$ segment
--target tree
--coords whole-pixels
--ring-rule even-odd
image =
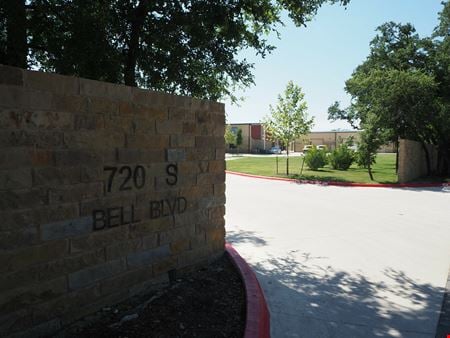
[[[229,146],[237,144],[236,143],[236,136],[231,129],[231,127],[230,125],[226,125],[224,137],[225,139],[225,143],[229,145]]]
[[[339,3],[345,6],[350,0],[257,0],[253,1],[185,0],[156,1],[142,0],[95,0],[91,1],[75,0],[6,0],[0,2],[0,62],[25,67],[28,59],[28,65],[43,70],[142,87],[201,98],[216,100],[225,96],[233,96],[233,86],[248,86],[253,83],[252,64],[237,57],[239,51],[249,48],[264,57],[275,48],[267,42],[266,36],[271,32],[276,32],[277,26],[282,23],[282,13],[286,11],[297,26],[305,25],[324,3]],[[15,50],[11,49],[7,41],[16,41]],[[22,60],[17,64],[13,60]]]
[[[437,113],[437,86],[433,77],[426,74],[422,71],[416,71],[382,70],[376,69],[364,75],[357,74],[347,82],[346,89],[355,99],[353,104],[358,111],[367,114],[374,114],[378,117],[376,127],[386,131],[387,141],[396,141],[401,138],[414,140],[421,143],[426,154],[428,169],[430,175],[430,158],[427,150],[426,143],[434,143],[435,141],[431,126]],[[362,121],[367,125],[367,116],[361,116]]]
[[[446,36],[422,39],[415,33],[414,27],[410,24],[403,25],[390,22],[379,27],[377,36],[372,40],[370,54],[364,62],[356,68],[350,79],[346,81],[345,89],[352,97],[351,106],[341,110],[338,101],[329,108],[329,120],[346,119],[353,127],[360,129],[369,128],[372,132],[367,132],[363,142],[369,142],[368,137],[376,137],[374,131],[381,132],[386,142],[393,142],[398,146],[398,138],[406,138],[419,141],[422,145],[426,155],[428,172],[431,172],[429,156],[425,143],[440,144],[439,149],[448,149],[450,144],[449,130],[444,127],[450,124],[445,102],[445,96],[449,97],[450,82],[446,81],[449,77],[450,64],[449,49],[442,52]],[[449,37],[447,21],[442,18],[450,13],[450,3],[446,2],[441,16],[441,24],[435,31],[437,35],[444,33]],[[448,153],[440,157],[448,158]]]
[[[378,119],[378,116],[372,115],[364,126],[364,130],[360,134],[360,140],[358,145],[358,149],[356,153],[356,159],[357,163],[360,167],[367,168],[370,179],[373,181],[374,179],[372,171],[372,165],[376,163],[376,154],[380,146],[385,143],[386,139],[385,133],[376,126],[379,124],[372,120]]]
[[[433,48],[431,57],[432,61],[432,71],[438,85],[440,110],[438,116],[434,125],[434,129],[436,134],[438,150],[438,169],[441,175],[446,175],[450,174],[450,1],[446,1],[442,10],[439,14],[439,23],[432,36],[432,44]]]
[[[243,140],[242,133],[242,129],[239,128],[237,131],[236,138],[236,144],[238,152],[239,152],[239,148],[242,144]]]
[[[275,108],[270,105],[271,116],[266,116],[262,122],[266,131],[266,135],[273,141],[280,141],[286,148],[287,155],[286,168],[287,175],[289,175],[289,146],[291,142],[300,137],[309,133],[314,122],[314,118],[309,118],[307,112],[307,105],[304,99],[304,94],[299,86],[290,81],[289,80],[283,95],[278,95],[278,102]]]
[[[26,68],[27,64],[27,52],[26,17],[25,0],[5,0],[0,3],[0,63]]]
[[[363,100],[367,106],[371,106],[370,100],[364,100],[361,96],[369,97],[373,99],[377,94],[381,94],[380,99],[393,88],[384,87],[376,93],[367,88],[372,82],[383,78],[392,79],[392,73],[381,74],[385,71],[412,72],[425,69],[428,64],[428,54],[429,43],[420,38],[411,24],[402,25],[393,22],[389,22],[377,27],[378,33],[370,44],[370,53],[366,60],[356,68],[352,76],[346,83],[345,89],[354,99],[358,99],[360,105]],[[405,133],[404,117],[412,113],[402,106],[392,106],[383,110],[385,118],[378,121],[386,123],[385,127],[391,130],[390,137],[387,141],[393,142],[398,150],[398,141]],[[355,128],[359,121],[364,123],[364,114],[368,113],[367,109],[361,110],[358,104],[343,110],[337,109],[339,104],[335,103],[329,110],[330,119],[334,120],[338,118],[347,120]],[[396,88],[395,94],[401,94],[401,88]],[[396,168],[398,169],[398,151],[397,152]],[[377,89],[373,85],[371,89]],[[370,90],[368,94],[365,89]],[[379,72],[374,74],[374,70]]]

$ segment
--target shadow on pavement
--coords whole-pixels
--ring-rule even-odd
[[[410,278],[401,271],[390,269],[383,271],[383,282],[372,282],[360,274],[351,274],[345,271],[337,271],[330,266],[319,265],[318,260],[327,258],[292,252],[286,257],[274,257],[254,266],[268,302],[271,314],[272,337],[414,337],[434,337],[443,297],[444,289],[417,282]]]
[[[227,241],[232,244],[237,243],[237,244],[242,243],[248,243],[253,244],[256,246],[266,246],[267,242],[256,234],[256,232],[252,231],[245,231],[241,230],[239,231],[227,231],[226,236]]]
[[[426,187],[422,188],[418,187],[410,188],[399,188],[402,190],[414,192],[431,192],[446,193],[450,193],[450,186],[446,186],[442,187]]]

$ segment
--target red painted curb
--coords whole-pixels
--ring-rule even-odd
[[[246,262],[232,246],[230,243],[226,243],[225,248],[233,263],[238,270],[243,280],[245,286],[246,300],[246,322],[244,338],[270,338],[270,316],[265,298],[262,290],[255,274],[248,264]]]
[[[334,181],[306,180],[302,180],[285,178],[278,177],[264,176],[250,174],[230,171],[226,170],[225,173],[241,176],[255,178],[270,180],[291,182],[301,184],[312,184],[328,186],[360,187],[383,188],[414,188],[437,187],[446,187],[450,185],[447,183],[418,183],[386,184],[380,183],[378,184],[364,183],[338,182]]]

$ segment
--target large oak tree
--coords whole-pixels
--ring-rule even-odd
[[[263,57],[274,48],[266,40],[268,34],[275,31],[278,25],[282,24],[282,12],[286,11],[297,26],[305,25],[323,3],[339,3],[345,5],[349,0],[159,0],[9,0],[0,0],[0,63],[24,67],[28,65],[48,71],[143,87],[202,98],[215,99],[232,95],[233,86],[247,86],[253,83],[252,64],[238,57],[239,50],[252,49]],[[12,40],[18,43],[16,49],[6,42]]]
[[[378,28],[378,35],[371,41],[369,57],[355,69],[350,79],[346,81],[345,89],[352,97],[350,106],[342,109],[337,101],[329,109],[330,120],[343,119],[352,124],[355,128],[379,131],[385,142],[391,141],[398,144],[399,137],[420,141],[427,156],[428,173],[431,171],[430,159],[425,143],[437,144],[439,151],[439,168],[442,174],[448,173],[450,138],[450,1],[445,1],[443,11],[439,14],[440,23],[432,37],[421,39],[411,24],[385,23]],[[364,140],[368,140],[370,135],[374,136],[374,132],[368,132]]]

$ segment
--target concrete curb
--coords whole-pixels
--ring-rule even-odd
[[[340,182],[331,181],[309,180],[302,180],[267,176],[263,176],[243,173],[230,171],[226,170],[225,173],[241,176],[255,178],[270,180],[291,182],[299,184],[312,184],[328,186],[360,187],[381,188],[419,188],[442,187],[446,187],[450,185],[447,183],[413,183],[391,184],[386,184],[378,183],[380,184],[362,183]]]
[[[270,316],[265,298],[262,290],[255,274],[248,264],[246,262],[232,246],[230,243],[226,243],[225,248],[234,265],[237,269],[242,278],[245,287],[246,299],[246,322],[244,338],[270,338]]]

